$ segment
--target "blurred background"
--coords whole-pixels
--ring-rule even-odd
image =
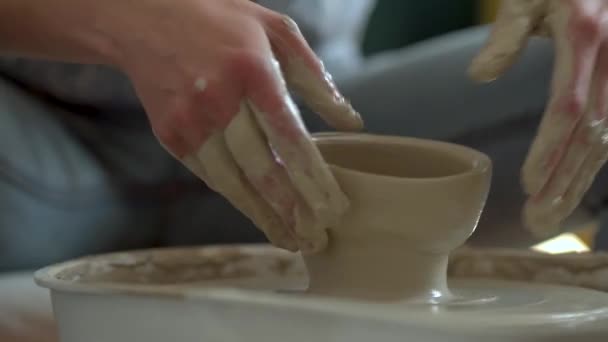
[[[416,1],[402,1],[378,0],[370,18],[362,44],[363,53],[368,56],[381,51],[399,48],[453,31],[492,21],[498,1],[494,0],[481,1],[475,0],[444,1],[438,0]]]

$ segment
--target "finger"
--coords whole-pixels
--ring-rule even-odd
[[[530,198],[526,203],[524,209],[524,221],[529,230],[539,237],[548,237],[557,234],[560,230],[560,223],[573,213],[592,184],[596,175],[608,159],[608,146],[603,144],[599,145],[595,145],[581,166],[572,183],[563,196],[556,198],[551,201],[539,201],[534,198]],[[604,133],[604,139],[608,142],[608,134]]]
[[[242,103],[238,113],[227,127],[224,134],[228,147],[236,162],[251,184],[283,220],[288,227],[294,229],[298,245],[303,249],[310,249],[321,250],[325,248],[326,234],[325,230],[301,229],[295,230],[297,222],[302,220],[296,217],[296,207],[306,206],[300,199],[298,194],[282,165],[276,160],[264,135],[248,107],[246,103]]]
[[[578,127],[587,127],[582,146],[576,150],[569,151],[564,160],[572,159],[571,155],[578,153],[586,156],[577,166],[560,168],[564,170],[568,169],[572,170],[576,167],[576,172],[571,178],[570,184],[564,189],[558,188],[554,183],[553,179],[559,179],[560,175],[556,174],[542,194],[533,199],[526,205],[530,221],[543,222],[544,228],[539,226],[535,229],[548,230],[547,226],[555,226],[574,211],[591,185],[597,173],[608,157],[608,135],[606,127],[606,120],[608,113],[608,59],[608,48],[603,45],[597,60],[593,90],[593,96],[590,103],[588,114],[583,124]],[[552,192],[560,196],[545,196],[545,191]],[[559,182],[559,186],[566,185],[567,181]],[[561,176],[565,179],[569,176],[565,174]],[[581,135],[575,132],[575,136]],[[582,145],[575,142],[574,145]]]
[[[601,167],[605,164],[608,159],[608,147],[606,143],[608,140],[608,133],[604,132],[601,137],[605,142],[602,144],[595,145],[594,150],[589,155],[580,169],[580,171],[572,185],[565,194],[561,205],[553,211],[558,212],[557,219],[559,220],[563,220],[574,211],[574,210],[580,203],[584,195],[588,191]]]
[[[522,177],[524,189],[530,196],[537,196],[552,176],[567,151],[579,122],[583,119],[591,92],[592,77],[599,49],[599,40],[579,42],[570,39],[569,31],[561,32],[555,31],[554,35],[556,43],[556,56],[552,84],[552,95],[536,136],[532,144],[522,170]],[[568,30],[562,26],[557,26],[556,30]],[[561,14],[565,17],[560,20],[566,20],[567,14]]]
[[[529,1],[523,2],[518,0],[502,1],[501,3],[497,18],[492,27],[491,33],[484,46],[478,54],[473,60],[469,68],[469,74],[475,81],[486,82],[494,80],[506,71],[515,61],[525,46],[529,36],[532,34],[537,17],[535,14],[538,10],[532,6],[535,1]]]
[[[285,84],[280,81],[281,77],[280,73],[268,59],[262,59],[248,67],[249,77],[246,81],[247,96],[256,120],[264,133],[273,151],[285,168],[292,183],[319,223],[326,227],[317,226],[306,229],[324,229],[337,223],[348,206],[348,202],[302,122],[297,108],[289,96]]]
[[[239,167],[255,189],[283,219],[289,226],[294,226],[294,212],[297,194],[283,168],[275,159],[264,136],[248,108],[245,102],[240,107],[239,111],[227,127],[224,133],[227,146]]]
[[[267,33],[276,56],[282,68],[289,87],[296,91],[311,109],[322,117],[329,125],[340,130],[360,130],[363,126],[363,122],[359,114],[342,95],[337,88],[330,75],[316,55],[309,46],[299,30],[297,24],[288,17],[271,12],[267,16]]]
[[[313,246],[316,251],[322,249],[326,240],[326,229],[337,224],[348,206],[348,202],[316,147],[304,132],[293,140],[289,137],[285,136],[274,120],[264,111],[251,102],[250,107],[255,114],[257,121],[264,130],[274,151],[283,164],[292,183],[295,187],[306,206],[297,206],[295,232],[300,236],[308,236],[308,242],[314,237],[319,245]],[[309,215],[315,219],[308,219]]]
[[[546,207],[550,208],[553,206],[557,208],[563,197],[576,183],[581,173],[581,168],[588,165],[589,158],[593,158],[592,154],[598,145],[602,145],[602,141],[605,130],[604,120],[599,117],[603,116],[599,114],[602,109],[598,107],[598,94],[594,91],[595,95],[590,100],[590,105],[588,105],[587,114],[577,125],[572,136],[568,138],[563,156],[543,189],[537,195],[533,196],[535,199],[530,206]],[[560,215],[557,210],[555,215]],[[594,87],[599,90],[599,86]]]
[[[593,142],[596,138],[590,138],[590,134],[600,137],[604,125],[588,124],[585,119],[578,127],[564,157],[554,173],[542,191],[528,200],[525,206],[524,217],[526,224],[535,234],[543,237],[559,233],[559,223],[572,213],[584,194],[579,192],[586,180],[580,177],[587,177],[585,168],[589,168],[589,160],[598,157],[597,144]],[[588,131],[596,131],[591,133]]]
[[[255,190],[244,177],[231,155],[225,143],[222,133],[218,132],[210,136],[200,149],[194,154],[186,157],[182,160],[185,165],[205,181],[210,188],[223,195],[228,201],[256,224],[274,245],[293,251],[297,250],[296,243],[281,220],[263,198],[259,196]]]
[[[325,224],[325,222],[317,219],[311,211],[308,206],[302,205],[298,205],[295,209],[295,225],[294,229],[298,238],[298,245],[303,254],[314,254],[323,251],[327,247],[329,239],[327,229],[329,225]]]
[[[604,129],[602,122],[584,118],[577,126],[574,133],[568,140],[564,154],[544,188],[544,189],[534,196],[535,200],[534,203],[538,206],[547,206],[551,207],[551,203],[558,203],[575,181],[583,164],[589,156],[601,135]]]

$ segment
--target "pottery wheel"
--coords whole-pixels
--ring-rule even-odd
[[[608,294],[598,291],[574,287],[483,279],[451,279],[450,286],[454,299],[440,304],[407,302],[377,303],[311,296],[305,292],[307,275],[299,256],[264,246],[218,247],[121,253],[85,259],[75,263],[72,267],[65,267],[55,277],[64,281],[82,284],[85,288],[91,284],[117,289],[138,287],[140,291],[163,294],[167,292],[197,290],[212,288],[241,289],[275,297],[281,300],[295,300],[303,305],[307,303],[331,303],[331,307],[339,311],[348,312],[363,307],[368,314],[372,312],[376,316],[409,319],[411,315],[434,326],[461,324],[473,328],[483,326],[518,328],[528,326],[561,325],[567,322],[580,323],[597,322],[608,328]]]
[[[110,284],[114,286],[159,285],[163,288],[198,289],[209,287],[246,289],[306,301],[314,299],[306,291],[306,273],[299,256],[264,246],[250,247],[216,247],[197,249],[168,250],[122,253],[85,260],[56,276],[66,280],[86,284]],[[372,303],[326,298],[314,297],[315,301],[335,301],[337,305],[365,305],[393,313],[411,311],[423,314],[454,316],[459,320],[468,318],[478,322],[487,322],[492,325],[543,324],[568,320],[584,320],[608,315],[608,293],[574,287],[483,279],[450,279],[450,288],[455,298],[447,302],[435,304],[410,302]]]
[[[524,324],[560,322],[571,320],[584,320],[595,319],[599,317],[608,317],[608,295],[600,292],[581,288],[544,284],[535,284],[497,280],[471,279],[460,279],[449,282],[456,299],[449,302],[436,305],[426,304],[426,310],[435,314],[441,313],[474,316],[477,322],[492,320],[492,324],[496,324],[495,319],[505,320],[509,324]],[[403,304],[414,310],[424,310],[421,304]]]
[[[450,281],[450,288],[454,296],[451,300],[440,303],[418,302],[414,301],[386,303],[365,303],[370,306],[374,306],[378,310],[385,310],[396,316],[401,312],[417,313],[421,318],[427,315],[432,316],[439,326],[444,319],[454,319],[495,326],[500,325],[510,327],[553,324],[563,324],[567,322],[579,322],[594,321],[598,319],[605,320],[608,325],[608,295],[598,291],[574,287],[545,284],[534,284],[512,281],[480,279],[456,279]],[[305,287],[277,290],[278,293],[305,298],[309,296],[305,291]],[[356,302],[343,300],[343,304],[351,304]],[[255,282],[261,285],[261,279]]]

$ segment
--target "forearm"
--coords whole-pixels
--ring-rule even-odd
[[[83,0],[55,0],[50,2],[35,0],[1,0],[0,5],[0,54],[51,59],[65,61],[88,63],[111,64],[115,54],[113,41],[103,27],[104,20],[99,19],[108,13],[100,11],[99,5],[107,2]]]

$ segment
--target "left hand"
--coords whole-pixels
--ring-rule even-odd
[[[573,212],[591,185],[598,171],[608,158],[608,135],[606,117],[608,113],[608,0],[508,0],[503,1],[491,34],[485,46],[472,63],[470,71],[473,78],[480,81],[490,81],[500,76],[516,59],[530,36],[535,34],[548,35],[554,39],[556,53],[552,83],[551,96],[536,136],[523,167],[522,174],[524,190],[529,197],[524,210],[524,218],[528,227],[538,235],[557,234],[559,223]]]

